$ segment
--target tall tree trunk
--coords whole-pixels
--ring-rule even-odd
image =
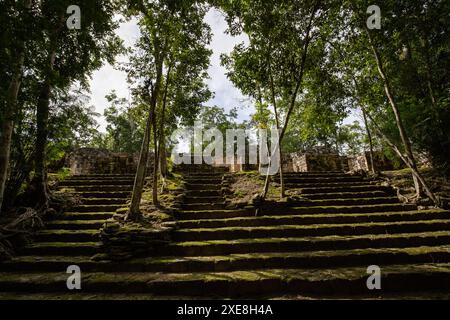
[[[285,197],[285,187],[283,173],[283,163],[281,145],[282,141],[280,136],[279,138],[278,145],[279,143],[278,151],[278,155],[281,163],[280,164],[279,172],[280,180],[280,197],[283,198]],[[272,102],[274,110],[275,117],[277,130],[279,131],[281,129],[280,126],[280,122],[275,92],[274,83],[272,73],[270,76],[271,94]]]
[[[306,30],[305,41],[302,52],[302,57],[298,77],[296,77],[296,86],[292,95],[289,107],[284,124],[279,137],[279,141],[276,146],[275,152],[278,152],[278,149],[281,148],[281,142],[282,142],[288,126],[291,115],[295,106],[298,94],[303,81],[303,76],[305,71],[305,67],[310,41],[311,43],[311,34],[312,24],[314,20],[314,17],[318,9],[318,5],[320,1],[316,1],[310,17],[308,25]],[[269,189],[270,179],[269,175],[267,173],[263,191],[260,197],[264,200],[266,197]],[[270,163],[272,158],[270,157]],[[258,215],[258,209],[256,213]]]
[[[52,42],[52,49],[49,56],[49,65],[48,73],[44,82],[42,85],[36,109],[36,123],[37,127],[36,142],[34,162],[34,176],[31,185],[32,196],[37,205],[45,208],[49,206],[49,193],[47,179],[47,168],[46,163],[47,155],[46,151],[47,147],[49,110],[51,93],[53,87],[52,85],[53,73],[56,56],[55,42]]]
[[[401,140],[407,157],[414,171],[418,172],[417,162],[414,157],[411,144],[406,132],[401,115],[393,95],[390,82],[384,70],[384,67],[381,58],[380,54],[374,43],[370,32],[365,25],[365,29],[368,36],[369,40],[377,65],[378,71],[384,83],[385,92],[390,104],[394,114],[396,123],[398,128]],[[419,197],[423,194],[422,186],[417,176],[413,173],[413,178],[417,197]]]
[[[156,106],[160,92],[162,73],[162,61],[157,63],[157,74],[154,88],[151,90],[150,109],[147,119],[143,142],[141,148],[140,157],[135,177],[135,180],[133,188],[132,198],[129,210],[127,214],[126,220],[130,220],[135,221],[141,218],[140,206],[146,175],[146,170],[150,147],[149,146],[154,119],[156,115]]]
[[[14,65],[13,71],[10,83],[8,88],[6,100],[6,109],[3,116],[3,122],[1,126],[0,143],[0,212],[2,211],[3,201],[8,174],[8,170],[10,158],[12,135],[14,127],[14,119],[17,106],[17,99],[21,84],[22,75],[25,55],[25,44],[23,40],[18,43],[16,54],[16,62]],[[25,10],[30,10],[32,0],[26,0],[22,2]]]
[[[366,110],[366,115],[371,121],[374,125],[374,127],[379,136],[384,139],[391,148],[412,171],[412,175],[419,181],[424,188],[427,195],[438,207],[440,205],[440,201],[431,190],[425,180],[416,167],[413,166],[413,164],[409,158],[403,154],[397,146],[382,132],[381,128],[370,115]]]
[[[164,190],[165,179],[167,175],[167,159],[166,154],[165,133],[165,129],[164,131],[165,124],[167,104],[168,90],[170,82],[170,78],[172,67],[170,64],[166,73],[166,80],[164,89],[164,93],[162,107],[160,123],[159,130],[158,153],[159,169],[161,177],[163,184],[163,188]]]
[[[142,192],[144,185],[146,174],[147,165],[149,153],[149,147],[151,131],[151,123],[153,116],[153,113],[151,105],[147,118],[145,131],[140,153],[140,156],[136,172],[130,208],[127,214],[126,220],[136,221],[141,217],[140,210],[140,205],[142,197]]]
[[[371,170],[373,174],[375,174],[377,169],[375,167],[374,158],[373,141],[371,132],[368,124],[366,112],[364,108],[362,108],[362,111],[364,122],[365,127],[369,143],[369,149],[370,155],[369,153],[370,160]]]

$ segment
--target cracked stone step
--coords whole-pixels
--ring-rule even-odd
[[[295,293],[359,294],[368,292],[366,283],[367,279],[367,267],[312,269],[271,269],[246,271],[197,273],[167,273],[163,275],[158,273],[83,273],[83,293],[151,293],[161,295],[180,295],[193,296],[244,297],[280,293],[286,294]],[[450,263],[432,264],[413,264],[406,271],[403,265],[394,265],[383,267],[382,278],[383,287],[381,291],[377,290],[376,295],[390,292],[435,290],[450,287]],[[2,292],[16,292],[37,293],[66,292],[67,273],[59,273],[31,274],[17,273],[0,274],[0,287]]]
[[[35,237],[36,241],[47,242],[94,242],[99,241],[100,234],[99,230],[46,230],[38,233]]]
[[[162,250],[161,255],[205,256],[236,254],[272,252],[324,251],[325,250],[340,250],[374,248],[398,248],[428,246],[450,245],[450,232],[446,231],[437,231],[433,232],[392,234],[336,236],[338,235],[316,237],[286,238],[288,237],[278,238],[244,239],[232,240],[219,240],[201,241],[181,242],[172,244]]]
[[[119,205],[123,205],[127,203],[128,199],[124,198],[97,198],[91,197],[89,198],[85,198],[81,200],[82,204],[85,205],[113,205],[117,204]]]
[[[335,251],[301,252],[259,253],[235,254],[224,256],[209,256],[189,257],[177,256],[140,258],[122,262],[94,261],[88,256],[24,256],[16,257],[11,261],[0,266],[0,271],[16,272],[20,271],[25,272],[35,271],[42,272],[59,272],[66,269],[68,265],[77,265],[85,272],[163,272],[176,273],[199,272],[219,272],[243,270],[278,268],[282,269],[297,268],[325,268],[331,265],[335,267],[370,265],[381,265],[427,263],[439,263],[450,262],[450,246],[425,247],[365,249],[341,250]]]
[[[389,194],[396,194],[393,188],[388,186],[372,185],[350,186],[344,185],[339,186],[329,187],[314,187],[294,186],[293,189],[300,189],[303,195],[304,194],[330,193],[354,192],[378,191],[383,191]]]
[[[59,182],[58,186],[62,187],[81,186],[91,186],[100,185],[104,186],[109,185],[133,185],[134,181],[134,180],[130,179],[126,180],[110,179],[112,180],[66,180]]]
[[[106,220],[112,217],[114,213],[115,212],[72,212],[68,213],[60,214],[59,219],[72,220],[72,221],[79,220]]]
[[[65,255],[94,255],[98,253],[100,248],[101,243],[97,242],[38,242],[26,247],[20,252],[25,255]]]
[[[306,198],[312,200],[337,199],[341,199],[364,198],[380,198],[389,196],[389,194],[384,191],[368,191],[366,192],[352,192],[330,193],[324,193],[310,194],[306,194],[302,193],[300,197]]]
[[[78,212],[114,212],[122,207],[122,205],[119,205],[116,204],[112,205],[78,205],[73,207],[66,211],[67,213]]]
[[[133,188],[133,185],[93,185],[95,186],[89,185],[91,186],[74,186],[69,188],[72,189],[77,192],[119,192],[126,191],[131,192]]]
[[[183,204],[182,207],[183,209],[188,211],[191,210],[216,210],[225,209],[225,204],[223,203],[194,203],[190,204]]]
[[[290,225],[304,225],[326,223],[330,224],[345,223],[380,222],[410,221],[427,220],[450,219],[450,212],[445,210],[435,209],[437,210],[412,211],[404,212],[388,212],[376,213],[354,214],[349,215],[343,214],[322,214],[283,216],[237,217],[239,218],[221,219],[188,220],[182,221],[178,221],[178,228],[183,229],[208,228],[240,227]]]
[[[354,199],[350,198],[346,199],[334,199],[316,200],[318,199],[310,200],[297,200],[291,204],[297,207],[325,206],[329,206],[352,205],[359,205],[382,204],[390,204],[399,203],[399,199],[396,197],[381,197],[379,198],[360,198]]]
[[[295,237],[308,237],[341,235],[360,235],[369,234],[374,235],[379,234],[416,233],[436,231],[450,231],[450,220],[432,220],[430,221],[392,222],[370,223],[338,224],[323,225],[321,224],[302,226],[285,225],[264,227],[239,227],[211,229],[186,229],[175,231],[172,238],[176,241],[230,240],[243,239]]]
[[[51,230],[59,230],[57,229],[66,230],[98,230],[102,227],[106,220],[54,220],[46,223],[46,229]]]
[[[185,186],[187,190],[205,190],[203,191],[215,190],[220,191],[222,187],[220,184],[207,184],[199,183],[201,184],[186,183]]]
[[[184,199],[184,203],[187,204],[198,204],[209,203],[213,203],[217,202],[224,203],[224,198],[220,196],[185,196]]]
[[[383,212],[417,211],[417,206],[412,204],[395,203],[395,204],[364,205],[354,206],[329,206],[307,207],[298,207],[274,209],[269,209],[261,210],[260,215],[263,216],[273,216],[311,214],[340,213],[343,214],[355,214]],[[180,220],[218,219],[236,218],[239,217],[248,217],[255,216],[255,208],[244,208],[246,209],[234,210],[216,210],[194,211],[183,211],[175,216]]]

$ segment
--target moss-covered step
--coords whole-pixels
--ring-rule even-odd
[[[312,237],[290,238],[286,237],[280,238],[268,238],[225,240],[195,241],[174,243],[160,251],[160,255],[204,256],[211,256],[218,255],[272,252],[285,252],[308,251],[360,249],[369,248],[398,248],[428,246],[445,245],[450,245],[450,232],[446,231],[435,231],[431,232],[394,234],[356,235],[339,236],[335,235],[318,237]]]
[[[345,199],[368,198],[380,198],[385,197],[390,195],[390,194],[384,191],[367,191],[365,192],[352,192],[324,193],[310,194],[306,194],[302,193],[301,196],[304,198],[312,200],[336,199]]]
[[[114,212],[69,212],[71,213],[67,213],[61,214],[58,218],[58,220],[61,219],[72,221],[77,220],[106,220],[110,218],[114,215]]]
[[[245,297],[260,296],[265,294],[288,293],[356,294],[368,293],[367,283],[367,266],[362,267],[322,269],[273,269],[231,272],[166,274],[156,273],[83,273],[82,292],[87,293],[149,293],[161,295],[211,296],[215,295],[225,297]],[[377,290],[375,294],[380,295],[384,293],[432,290],[444,290],[450,286],[450,264],[446,263],[436,264],[417,264],[408,266],[402,265],[382,266],[382,290]],[[65,272],[56,273],[34,274],[14,273],[0,274],[0,287],[2,292],[19,292],[36,293],[67,292],[67,276]]]
[[[84,198],[81,200],[82,204],[87,205],[115,205],[113,204],[123,205],[127,203],[128,199],[124,198],[98,198],[91,197],[87,198]]]
[[[185,210],[181,212],[174,214],[178,220],[185,220],[208,219],[222,219],[240,217],[250,217],[255,215],[255,209],[234,209],[232,210],[214,210],[196,211],[187,211]]]
[[[220,196],[185,196],[184,199],[184,203],[187,204],[194,204],[213,203],[218,203],[216,202],[222,203],[224,202],[224,198]]]
[[[46,230],[42,231],[35,235],[35,239],[38,241],[47,242],[94,242],[99,241],[99,237],[100,233],[99,230],[64,230],[58,229],[60,230]]]
[[[260,211],[258,215],[265,216],[280,216],[293,215],[314,214],[337,213],[346,214],[365,213],[388,212],[412,211],[417,210],[417,206],[412,204],[407,204],[399,203],[397,204],[365,205],[353,206],[331,206],[305,207],[265,208]],[[245,208],[247,209],[233,210],[210,210],[188,211],[184,210],[176,215],[178,220],[189,220],[212,219],[224,219],[242,217],[248,217],[255,216],[255,208]]]
[[[325,199],[303,200],[298,200],[290,204],[301,207],[320,206],[331,206],[354,205],[359,205],[382,204],[391,204],[400,202],[397,197],[381,197],[377,198],[357,198],[335,199]]]
[[[222,191],[220,190],[187,190],[186,189],[185,194],[187,197],[216,197],[214,196],[221,197],[222,195]]]
[[[222,184],[214,184],[192,183],[187,183],[186,182],[185,187],[187,190],[220,190],[222,186],[220,185]]]
[[[83,198],[123,198],[128,199],[126,198],[131,198],[131,191],[123,191],[109,192],[105,192],[99,191],[101,192],[77,192],[73,195]]]
[[[301,177],[291,176],[282,177],[285,183],[293,184],[312,183],[336,183],[361,182],[365,182],[374,181],[373,179],[369,179],[363,178],[356,176],[341,176],[335,177],[337,176],[325,177]],[[279,178],[274,178],[273,181],[280,182]]]
[[[136,176],[133,174],[93,174],[89,175],[75,175],[71,176],[66,180],[74,180],[89,179],[87,180],[94,179],[110,179],[114,180],[121,179],[132,179]]]
[[[122,180],[114,179],[110,179],[112,180],[106,179],[108,180],[66,180],[62,181],[57,184],[61,187],[80,186],[85,186],[104,185],[133,185],[134,181],[133,179]]]
[[[383,186],[372,184],[374,185],[368,185],[350,186],[341,184],[340,186],[324,187],[319,186],[307,187],[295,185],[292,189],[299,189],[304,194],[330,193],[353,192],[379,191],[383,191],[389,194],[395,194],[394,189],[388,186]]]
[[[71,208],[66,211],[67,213],[76,212],[114,212],[122,207],[122,205],[112,204],[114,205],[78,205]]]
[[[211,219],[178,221],[178,227],[181,229],[207,228],[243,227],[290,225],[330,224],[345,223],[380,222],[410,221],[427,220],[450,219],[450,212],[445,210],[436,209],[434,210],[411,211],[403,212],[389,212],[375,213],[353,214],[323,214],[276,216],[243,217],[224,219]]]
[[[173,240],[178,241],[226,240],[287,237],[301,237],[320,236],[343,235],[386,234],[423,232],[438,231],[450,231],[450,219],[448,220],[439,220],[388,222],[366,223],[342,224],[317,224],[302,226],[304,225],[285,225],[258,227],[236,227],[224,228],[186,229],[178,230],[173,233]]]
[[[340,171],[329,171],[325,172],[283,172],[283,177],[345,177],[350,175],[344,172]],[[280,174],[277,174],[272,177],[278,178]],[[357,176],[362,178],[362,176],[360,175],[355,175]],[[265,177],[264,174],[263,177]]]
[[[274,215],[297,214],[329,213],[345,213],[349,214],[354,213],[361,213],[384,212],[413,211],[417,209],[417,205],[413,204],[394,203],[392,204],[383,204],[361,205],[323,206],[299,207],[285,208],[276,210],[274,209],[266,209],[262,210],[262,215]]]
[[[221,256],[214,256],[184,257],[180,256],[168,257],[152,257],[136,259],[122,262],[94,261],[88,256],[24,256],[16,257],[11,261],[0,265],[0,271],[17,272],[59,272],[66,269],[70,265],[78,265],[83,272],[166,272],[170,273],[219,272],[258,269],[321,268],[351,266],[404,264],[427,263],[439,263],[450,262],[450,246],[434,246],[432,247],[393,248],[341,250],[306,252],[252,253]]]
[[[186,183],[199,184],[221,184],[222,182],[222,178],[220,177],[200,177],[202,178],[196,177],[185,177],[184,180]]]
[[[30,245],[22,249],[21,253],[25,255],[72,255],[78,256],[81,255],[94,255],[98,253],[100,248],[100,242],[39,242]]]
[[[133,185],[93,185],[95,186],[90,185],[88,186],[74,186],[70,188],[77,192],[117,192],[128,191],[132,191]]]
[[[105,220],[53,220],[45,224],[45,228],[48,230],[55,230],[59,229],[66,230],[99,230],[105,222]]]
[[[218,210],[226,208],[224,202],[220,203],[221,202],[217,203],[194,203],[184,204],[182,205],[182,209],[188,211],[194,211],[201,210],[199,211],[214,210]]]
[[[322,188],[343,187],[348,187],[363,186],[378,185],[373,182],[369,181],[351,181],[347,182],[316,182],[288,183],[290,182],[285,183],[286,188],[287,187],[298,188]]]

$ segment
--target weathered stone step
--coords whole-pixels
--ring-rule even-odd
[[[347,215],[343,214],[320,214],[284,216],[271,216],[249,217],[224,219],[198,220],[192,220],[178,221],[178,225],[180,229],[211,228],[240,227],[274,226],[281,225],[304,225],[328,223],[328,224],[349,223],[376,222],[414,221],[427,220],[450,219],[450,212],[437,209],[437,210],[397,212],[378,213],[356,214]]]
[[[301,200],[293,202],[294,205],[300,207],[330,206],[357,205],[385,204],[390,204],[399,203],[399,199],[396,197],[382,197],[380,198],[372,198],[340,199],[310,200]]]
[[[173,237],[174,241],[191,241],[214,240],[256,239],[256,238],[307,237],[327,236],[338,235],[364,235],[407,233],[416,233],[436,231],[450,231],[450,220],[432,220],[430,221],[383,222],[379,223],[332,224],[319,224],[302,226],[286,225],[259,227],[240,227],[196,229],[184,229],[174,232]]]
[[[324,193],[310,194],[306,194],[302,193],[301,196],[308,199],[312,200],[335,199],[345,199],[368,198],[379,198],[389,196],[389,194],[384,191],[367,191],[365,192],[352,192],[330,193]]]
[[[224,202],[224,198],[220,196],[186,196],[184,199],[184,203],[187,204],[197,204],[210,203],[214,203],[218,202],[222,203]]]
[[[160,295],[170,295],[234,297],[245,297],[281,293],[292,293],[357,294],[367,293],[367,266],[362,267],[322,269],[273,269],[229,272],[223,273],[185,273],[167,274],[163,277],[158,273],[83,273],[83,292],[99,293],[103,292],[114,293],[150,293]],[[407,268],[403,265],[393,265],[384,267],[382,274],[382,290],[377,290],[377,296],[384,293],[403,291],[444,290],[450,286],[450,263],[435,264],[418,264],[412,265]],[[28,274],[14,273],[0,274],[0,287],[3,292],[18,292],[34,293],[67,292],[67,274],[64,272],[40,274],[32,273]]]
[[[112,217],[114,213],[115,212],[72,212],[68,213],[65,213],[60,216],[60,219],[64,219],[69,221],[82,220],[87,220],[85,221],[92,220],[106,220]]]
[[[40,256],[49,255],[62,255],[69,256],[76,255],[74,256],[85,255],[93,255],[98,253],[100,248],[100,242],[38,242],[26,247],[21,250],[21,253],[25,255],[42,255]]]
[[[350,181],[346,182],[308,182],[294,183],[286,182],[285,185],[286,187],[295,188],[302,188],[300,189],[307,188],[324,188],[341,187],[370,186],[372,185],[377,186],[377,184],[373,183],[370,181]]]
[[[124,198],[97,198],[89,197],[91,198],[86,198],[82,199],[82,204],[85,205],[113,205],[117,204],[119,205],[123,205],[127,203],[128,199]]]
[[[164,256],[171,255],[194,256],[207,256],[271,252],[286,252],[340,250],[374,248],[398,248],[428,246],[446,245],[450,245],[450,232],[446,231],[432,231],[434,232],[415,233],[393,234],[363,235],[332,236],[314,237],[290,238],[285,237],[279,238],[269,238],[249,239],[198,241],[174,243],[165,248],[161,251],[160,255]]]
[[[55,220],[50,222],[46,223],[46,229],[51,230],[56,230],[60,229],[65,230],[99,230],[102,226],[104,224],[105,220]]]
[[[92,213],[99,212],[114,212],[118,209],[122,207],[122,205],[112,204],[114,205],[78,205],[73,207],[66,211],[67,213],[76,212],[94,212]]]
[[[203,177],[202,178],[192,177],[185,177],[184,180],[186,183],[191,184],[202,184],[200,183],[209,184],[221,184],[222,182],[222,178],[218,177],[211,177],[207,178]]]
[[[181,212],[176,214],[176,218],[179,220],[186,220],[207,219],[222,219],[240,217],[250,217],[255,215],[255,209],[241,209],[237,210],[233,209],[234,210],[220,210],[192,211],[188,211],[184,210]]]
[[[307,207],[297,207],[273,209],[265,209],[258,213],[262,216],[273,216],[311,214],[340,213],[343,214],[387,212],[412,211],[417,210],[417,205],[411,204],[395,203],[397,204],[360,205],[358,206],[329,206]],[[194,211],[183,211],[176,216],[180,220],[218,219],[224,219],[242,217],[248,217],[255,216],[255,209],[253,208],[237,210],[216,210]]]
[[[190,204],[183,204],[182,206],[183,210],[189,211],[196,210],[200,210],[204,211],[209,210],[218,210],[225,209],[225,204],[223,203],[192,203]]]
[[[205,184],[201,183],[197,184],[190,183],[186,183],[185,186],[187,190],[205,190],[203,191],[215,190],[220,191],[222,187],[220,184]]]
[[[61,187],[82,186],[92,186],[99,185],[103,186],[110,185],[133,185],[134,181],[134,180],[130,179],[126,180],[118,179],[113,179],[109,180],[69,180],[61,181],[58,185]]]
[[[68,180],[74,179],[73,180],[91,179],[95,180],[96,179],[105,179],[103,180],[110,179],[134,179],[135,175],[133,174],[94,174],[90,175],[75,175],[68,178]]]
[[[450,262],[450,246],[438,246],[434,247],[388,248],[308,252],[253,253],[242,255],[237,254],[224,256],[188,257],[154,257],[135,259],[118,263],[106,261],[94,261],[88,256],[24,256],[16,257],[11,261],[0,266],[0,271],[17,272],[60,272],[70,265],[77,265],[85,272],[167,272],[171,273],[204,272],[218,272],[244,270],[278,268],[282,269],[297,268],[325,268],[331,265],[335,267],[379,265],[383,266],[395,264],[420,263],[439,263]]]
[[[343,177],[348,176],[350,175],[342,171],[327,171],[325,172],[283,172],[283,176],[286,177]],[[279,177],[279,174],[277,174],[272,177]],[[363,176],[358,176],[361,177]]]
[[[121,192],[126,191],[131,192],[133,188],[133,185],[127,185],[123,186],[119,185],[93,185],[95,186],[89,185],[91,186],[75,186],[69,187],[77,192]]]
[[[320,177],[322,176],[314,177],[302,177],[289,176],[285,177],[282,178],[284,178],[284,182],[288,184],[305,183],[336,183],[341,182],[345,183],[352,182],[374,182],[374,180],[372,179],[368,179],[356,176],[329,177]],[[279,182],[279,178],[274,178],[273,180],[277,182]]]
[[[222,193],[221,190],[187,190],[186,192],[185,190],[185,195],[189,197],[211,197],[213,196],[222,197]]]
[[[131,198],[131,191],[119,191],[115,192],[78,192],[74,194],[77,195],[81,198],[117,198],[126,199]]]
[[[46,230],[38,233],[35,237],[36,241],[47,242],[94,242],[99,241],[99,230]]]
[[[342,186],[326,187],[294,187],[300,189],[304,195],[305,194],[329,193],[355,192],[378,191],[382,191],[386,192],[390,194],[395,194],[394,190],[388,186],[372,185],[350,186],[340,184]]]

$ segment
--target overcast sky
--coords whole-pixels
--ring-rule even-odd
[[[232,37],[224,33],[227,25],[222,15],[218,10],[211,9],[206,16],[205,21],[212,27],[213,37],[212,42],[210,46],[213,51],[210,64],[209,73],[210,78],[207,82],[211,91],[215,93],[214,97],[206,105],[216,105],[225,109],[229,110],[234,107],[238,107],[239,111],[239,120],[243,120],[247,119],[252,111],[247,100],[240,92],[227,78],[225,74],[226,70],[220,65],[220,55],[223,53],[229,53],[235,45],[246,40],[244,36],[240,37]],[[130,94],[126,80],[126,73],[115,69],[109,64],[94,73],[91,83],[91,103],[95,107],[97,112],[102,115],[104,110],[107,106],[107,102],[104,96],[115,89],[119,97],[130,98]],[[136,23],[136,19],[128,22],[122,23],[120,27],[117,31],[118,35],[124,40],[126,46],[133,46],[139,35],[139,29]],[[103,115],[99,120],[101,131],[105,129],[106,124]],[[127,57],[123,57],[119,60],[123,61]]]

